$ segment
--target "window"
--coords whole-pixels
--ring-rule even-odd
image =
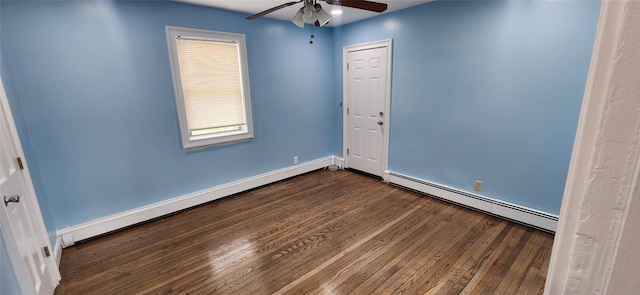
[[[182,143],[183,149],[188,149],[249,139],[253,138],[253,134],[245,41],[244,35],[173,27],[166,27],[167,36]]]

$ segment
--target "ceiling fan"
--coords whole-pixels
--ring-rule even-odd
[[[303,28],[305,23],[312,24],[316,26],[323,26],[327,24],[332,17],[316,2],[323,1],[328,4],[348,7],[366,10],[380,13],[387,9],[387,4],[363,0],[300,0],[298,1],[285,3],[247,17],[246,19],[250,20],[258,18],[275,11],[304,1],[304,6],[300,8],[292,20],[293,23],[302,28]]]

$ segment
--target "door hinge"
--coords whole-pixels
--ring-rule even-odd
[[[349,107],[346,108],[347,114],[349,114]]]
[[[44,248],[43,246],[44,253],[46,257],[50,257],[51,256],[50,251],[48,247],[49,246],[45,246]]]
[[[349,155],[349,149],[348,147],[346,151],[347,155]]]
[[[19,157],[15,160],[17,160],[17,163],[20,170],[24,170],[24,167],[23,162],[21,158],[22,157]]]
[[[349,69],[349,63],[347,63],[347,72]]]

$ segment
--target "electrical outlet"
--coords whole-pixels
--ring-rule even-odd
[[[293,159],[293,164],[296,165],[298,164],[298,156],[294,156]]]
[[[480,192],[482,189],[482,181],[476,180],[474,183],[474,190]]]

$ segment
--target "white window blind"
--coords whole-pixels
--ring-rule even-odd
[[[253,138],[253,127],[251,111],[251,100],[245,35],[239,34],[167,26],[166,29],[170,63],[172,72],[182,148],[190,149],[245,140]]]
[[[238,44],[234,42],[228,42],[187,38],[178,36],[176,42],[182,87],[184,96],[186,113],[189,130],[192,136],[239,130],[246,124],[244,109]]]

